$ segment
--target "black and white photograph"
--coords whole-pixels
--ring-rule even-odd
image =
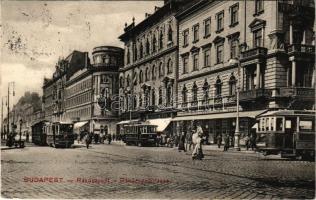
[[[265,199],[315,199],[315,151],[316,115],[315,92],[316,80],[315,57],[315,0],[67,0],[0,0],[1,56],[0,66],[1,134],[1,199]]]

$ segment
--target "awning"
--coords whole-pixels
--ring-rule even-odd
[[[203,115],[184,116],[181,116],[173,118],[172,121],[181,121],[194,120],[219,119],[232,118],[236,118],[237,114],[236,112],[232,112],[228,113],[218,113]],[[265,110],[258,110],[256,111],[247,111],[239,112],[239,117],[242,118],[242,117],[255,118],[259,115],[267,111]]]
[[[156,125],[157,127],[157,132],[163,132],[170,123],[172,119],[173,118],[160,118],[158,119],[151,119],[146,121],[147,123],[148,121],[150,125]]]
[[[83,122],[78,122],[74,124],[74,129],[78,129],[82,127],[88,123],[88,121],[81,121]]]
[[[118,122],[117,125],[127,124],[135,122],[138,122],[140,120],[126,120],[124,121]]]

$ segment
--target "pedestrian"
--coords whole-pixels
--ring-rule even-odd
[[[159,147],[161,143],[161,134],[159,134],[161,133],[157,134],[156,142],[156,146]]]
[[[94,136],[94,140],[95,144],[97,144],[99,139],[99,134],[95,133]]]
[[[94,133],[89,133],[87,132],[85,136],[86,147],[88,150],[90,143],[91,145],[93,134]]]
[[[179,142],[179,138],[180,138],[178,133],[177,133],[174,138],[174,141],[175,147],[178,147]]]
[[[183,131],[180,135],[179,140],[179,142],[178,149],[180,153],[183,149],[184,152],[186,152],[185,145],[185,135]]]
[[[27,130],[26,135],[26,142],[29,142],[29,132]]]
[[[100,134],[100,143],[103,144],[104,144],[104,133],[102,131]]]
[[[227,151],[229,148],[230,136],[227,134],[226,133],[224,140],[224,151]]]
[[[218,134],[217,137],[217,142],[218,148],[220,148],[222,143],[222,134]]]
[[[202,160],[204,157],[202,149],[202,139],[198,133],[198,131],[197,131],[193,134],[192,139],[192,141],[194,145],[194,149],[192,153],[192,158],[193,160],[197,159],[198,160]]]
[[[188,131],[188,133],[186,135],[186,148],[184,149],[191,151],[191,147],[193,143],[192,142],[192,136],[194,132],[195,131]]]
[[[108,144],[111,144],[112,138],[111,134],[108,134],[107,140],[108,138]]]
[[[257,137],[256,132],[252,132],[251,134],[250,141],[252,150],[256,149],[257,148],[256,143],[256,139]]]
[[[244,139],[246,148],[248,150],[250,146],[250,137],[248,135],[248,133]]]

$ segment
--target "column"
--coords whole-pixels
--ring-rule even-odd
[[[293,27],[291,22],[290,25],[289,33],[290,37],[290,44],[293,44]]]
[[[259,89],[260,87],[260,79],[261,75],[260,68],[260,63],[257,63],[256,66],[256,74],[257,72],[256,77],[256,89]]]
[[[292,62],[292,86],[295,87],[296,83],[296,62],[294,59]]]

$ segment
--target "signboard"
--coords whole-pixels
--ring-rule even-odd
[[[285,127],[286,129],[290,129],[292,127],[291,124],[291,120],[286,120]]]

